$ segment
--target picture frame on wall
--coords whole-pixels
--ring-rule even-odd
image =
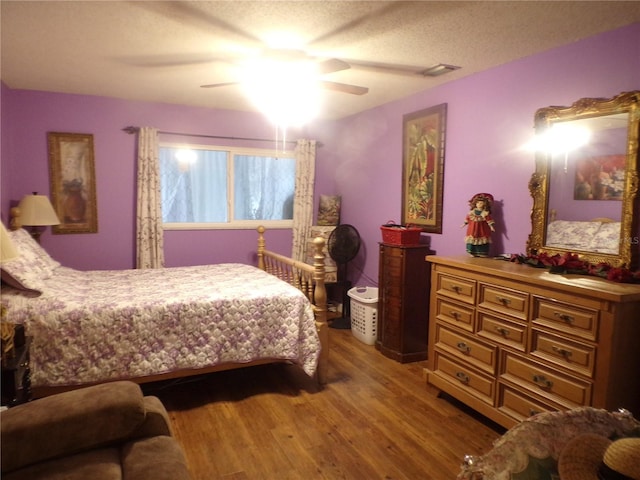
[[[627,158],[625,154],[612,154],[614,155],[594,156],[589,156],[585,158],[580,158],[576,160],[576,167],[574,189],[574,200],[608,200],[623,201],[626,174],[625,169]]]
[[[51,196],[52,203],[61,223],[52,227],[52,232],[56,234],[79,233],[98,233],[95,170],[93,134],[47,132]]]
[[[421,228],[424,232],[437,233],[442,233],[443,188],[445,153],[447,104],[445,103],[402,116],[403,118],[402,224],[415,226]]]

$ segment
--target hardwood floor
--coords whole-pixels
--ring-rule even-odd
[[[347,330],[330,329],[331,343],[329,383],[321,390],[297,367],[289,365],[270,365],[217,373],[180,383],[163,383],[144,386],[145,393],[159,396],[170,414],[176,436],[184,449],[194,480],[347,479],[441,480],[455,479],[464,454],[480,454],[489,450],[493,441],[503,433],[502,429],[451,399],[438,397],[436,391],[427,388],[423,376],[424,362],[401,364],[386,358],[373,347],[361,343]]]

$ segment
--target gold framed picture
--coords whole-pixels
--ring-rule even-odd
[[[52,203],[61,223],[52,227],[53,234],[78,233],[94,233],[98,232],[94,154],[93,134],[47,132],[48,145],[51,197]]]
[[[446,120],[447,104],[445,103],[409,114],[403,116],[403,173],[402,204],[402,224],[416,226],[426,232],[437,233],[442,233],[443,184],[444,172]]]

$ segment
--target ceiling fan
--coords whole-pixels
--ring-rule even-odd
[[[315,57],[306,53],[305,51],[297,49],[279,48],[265,48],[257,59],[253,59],[260,63],[251,65],[260,69],[254,72],[257,75],[265,75],[271,73],[266,70],[273,69],[282,69],[286,66],[293,67],[304,64],[313,69],[313,73],[319,85],[323,89],[356,95],[364,95],[370,90],[366,87],[336,82],[323,79],[321,77],[328,74],[349,69],[351,65],[345,61],[335,58],[325,58]],[[241,84],[240,80],[232,82],[225,82],[201,85],[201,88],[214,88]],[[251,63],[250,59],[246,61]],[[247,62],[240,62],[242,64]]]
[[[280,48],[266,47],[264,39],[221,18],[211,11],[205,9],[197,2],[134,2],[137,6],[171,18],[177,21],[186,22],[197,28],[210,32],[216,30],[236,38],[243,43],[261,49],[257,59],[272,62],[257,73],[261,76],[265,76],[281,67],[273,66],[277,64],[285,66],[303,62],[312,63],[316,70],[317,81],[322,89],[356,95],[364,95],[369,91],[368,87],[336,82],[321,78],[327,75],[352,68],[371,70],[392,74],[413,75],[427,75],[424,67],[420,67],[350,59],[329,58],[315,55],[309,51],[298,48]],[[356,30],[387,15],[392,15],[405,7],[404,2],[381,2],[381,7],[373,9],[358,17],[348,21],[306,43],[306,45],[317,45],[351,30]],[[242,66],[247,60],[252,60],[253,56],[238,55],[234,58],[220,57],[203,54],[188,59],[168,58],[157,58],[149,62],[147,58],[142,62],[148,66],[177,66],[193,63],[223,62]],[[215,88],[238,85],[244,83],[239,80],[204,84],[200,88]]]

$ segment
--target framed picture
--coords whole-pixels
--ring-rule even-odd
[[[404,115],[403,120],[403,157],[402,224],[417,226],[426,232],[437,233],[442,233],[443,181],[444,176],[445,140],[447,103]]]
[[[94,158],[93,135],[87,134],[47,132],[48,146],[51,194],[52,203],[62,224],[51,227],[54,234],[74,233],[97,233],[97,215],[96,192]]]
[[[624,193],[626,156],[623,153],[618,155],[611,155],[585,158],[577,160],[576,165],[576,171],[574,189],[574,200],[613,200],[622,201]]]

